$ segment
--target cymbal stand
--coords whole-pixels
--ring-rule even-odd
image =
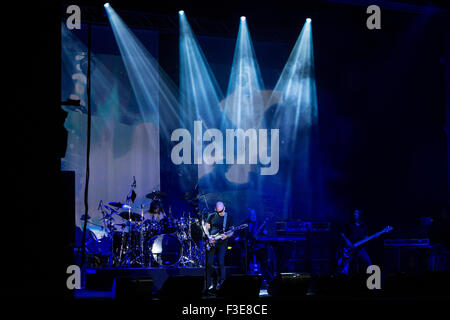
[[[126,251],[124,255],[127,259],[124,259],[125,263],[129,266],[133,263],[138,263],[143,266],[143,262],[143,258],[139,259],[143,256],[142,251],[138,256],[136,253],[137,249],[137,245],[136,241],[133,241],[133,231],[136,232],[137,226],[136,220],[134,221],[134,225],[132,228],[131,210],[131,206],[136,198],[136,194],[134,190],[136,187],[136,180],[134,175],[133,177],[133,182],[131,185],[130,190],[126,198],[126,203],[128,210],[128,239],[127,244]],[[123,247],[124,239],[124,234],[123,232],[122,243],[121,249]],[[120,263],[122,258],[122,252],[121,250]]]
[[[110,254],[108,258],[108,262],[107,263],[109,267],[111,267],[113,263],[113,255],[114,255],[112,227],[112,220],[113,220],[111,216],[113,215],[114,211],[113,209],[108,207],[104,205],[102,200],[101,200],[99,205],[99,209],[101,210],[102,215],[102,219],[104,227],[107,232],[107,237],[109,238],[110,242]],[[111,213],[105,213],[105,209],[107,209],[111,210]]]
[[[133,231],[136,231],[136,219],[134,222],[134,226],[132,225],[131,212],[131,206],[128,206],[128,239],[127,244],[126,251],[124,255],[124,260],[125,264],[129,267],[135,262],[137,257],[135,251],[136,244],[133,240]]]
[[[119,254],[118,265],[121,265],[122,263],[122,256],[124,255],[124,251],[125,237],[125,229],[122,225],[122,231],[121,244]],[[127,246],[126,250],[128,251],[128,244],[127,242]],[[129,232],[131,231],[129,227]]]
[[[145,263],[144,244],[144,212],[143,205],[141,205],[141,224],[137,228],[139,231],[139,248],[135,250],[139,253],[133,262],[135,262],[144,267]],[[135,220],[135,226],[137,225]]]

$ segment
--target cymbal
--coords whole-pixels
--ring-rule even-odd
[[[131,219],[132,220],[140,221],[142,219],[141,214],[132,212],[124,211],[119,214],[121,217],[127,220]]]
[[[109,202],[108,204],[112,206],[117,208],[128,209],[130,208],[130,206],[126,204],[124,204],[120,202]]]
[[[166,196],[166,193],[156,190],[146,195],[146,198],[152,199],[156,197],[157,198],[161,198]]]

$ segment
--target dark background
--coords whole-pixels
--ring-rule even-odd
[[[182,9],[199,21],[199,25],[191,24],[197,36],[221,36],[232,39],[238,26],[240,16],[246,15],[254,42],[279,42],[288,49],[265,63],[281,70],[306,18],[311,16],[313,25],[314,51],[319,112],[321,155],[325,199],[322,209],[331,220],[339,225],[346,220],[353,207],[363,208],[371,233],[387,224],[394,225],[399,233],[408,233],[418,229],[420,216],[435,215],[448,201],[448,170],[446,124],[446,109],[449,105],[450,53],[449,15],[436,11],[417,10],[414,5],[405,5],[396,10],[382,9],[382,30],[366,29],[366,7],[323,1],[311,1],[305,4],[278,1],[269,5],[258,1],[242,3],[236,1],[191,3],[126,1],[110,2],[120,15],[120,10],[145,11],[170,15],[176,20],[178,10]],[[64,257],[71,238],[72,222],[66,213],[64,186],[59,184],[59,161],[65,150],[64,112],[60,108],[59,33],[61,10],[59,6],[39,5],[23,8],[17,6],[9,11],[12,18],[7,33],[7,99],[4,109],[3,155],[7,162],[3,178],[5,227],[11,232],[6,232],[4,274],[9,274],[4,283],[18,294],[32,291],[44,283],[48,294],[53,295],[65,285],[65,269],[69,263]],[[172,55],[178,57],[176,27],[160,33],[160,64],[176,82],[178,73],[176,59],[161,54],[164,48],[173,48]],[[234,26],[228,34],[202,26],[201,22]],[[75,1],[81,5],[103,8],[100,1]],[[409,1],[410,4],[429,5],[430,1]],[[432,3],[444,9],[444,1]],[[218,80],[224,91],[226,82]],[[49,219],[57,212],[59,219]],[[259,50],[255,43],[256,56]]]

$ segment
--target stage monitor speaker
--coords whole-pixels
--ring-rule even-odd
[[[403,297],[448,297],[450,294],[449,285],[450,287],[450,276],[449,272],[435,271],[433,272],[427,272],[420,274],[414,274],[400,273],[390,274],[386,277],[385,284],[385,290],[388,296]]]
[[[228,277],[224,282],[217,292],[217,296],[227,298],[253,299],[258,299],[260,291],[262,280],[262,275],[254,275],[236,274]]]
[[[271,296],[276,297],[294,297],[305,296],[308,291],[310,285],[311,275],[308,273],[279,273],[271,283],[269,287],[268,292]]]
[[[446,271],[435,271],[431,272],[424,273],[424,288],[426,296],[450,296],[450,272]]]
[[[347,276],[343,274],[336,274],[334,275],[318,275],[313,278],[312,283],[312,291],[314,295],[335,296],[344,296],[348,297],[363,296],[374,296],[380,293],[379,290],[369,290],[367,287],[367,281],[368,275],[364,274],[358,275]]]
[[[204,286],[204,276],[170,276],[163,285],[159,293],[159,297],[162,299],[200,299],[202,295]]]
[[[114,279],[114,295],[115,299],[122,300],[152,300],[153,283],[153,279],[147,277],[143,278],[129,277],[119,277]]]

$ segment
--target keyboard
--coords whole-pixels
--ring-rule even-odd
[[[286,237],[257,237],[256,240],[258,242],[285,242],[298,241],[302,241],[306,240],[306,237],[302,236],[296,236],[288,237],[284,236]]]

